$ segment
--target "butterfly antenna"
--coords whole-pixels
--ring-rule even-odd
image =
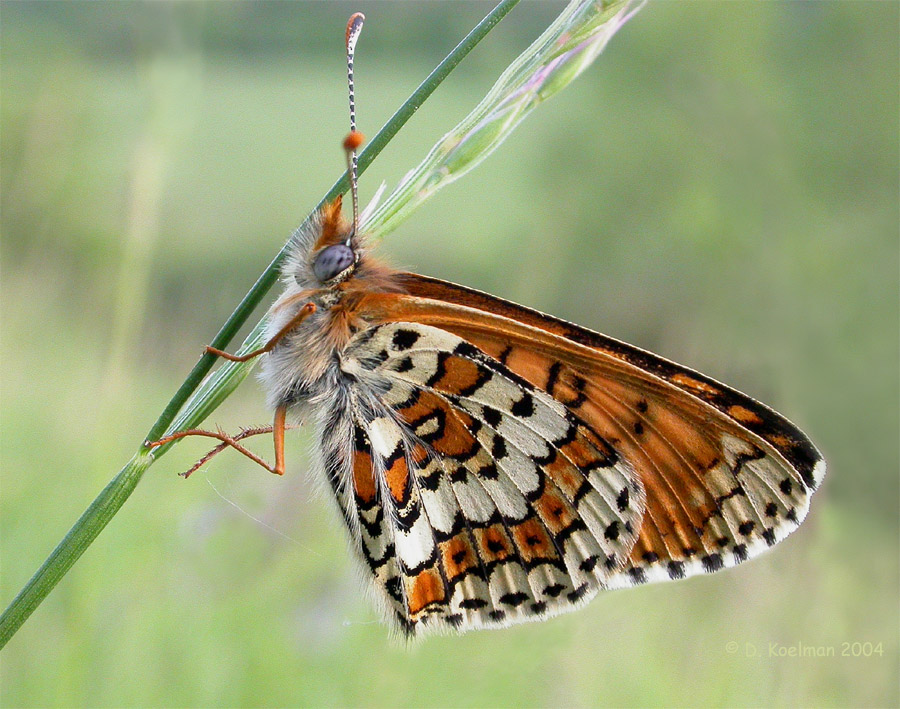
[[[357,180],[357,156],[356,151],[363,141],[363,135],[357,132],[356,127],[353,63],[356,44],[365,18],[362,13],[357,12],[350,17],[346,30],[346,47],[348,78],[350,126],[350,132],[344,142],[344,146],[347,156],[353,212],[353,230],[347,240],[348,246],[351,237],[357,233],[359,226],[359,210]]]

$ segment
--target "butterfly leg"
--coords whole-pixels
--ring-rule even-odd
[[[275,474],[283,475],[285,470],[284,457],[284,435],[286,428],[286,406],[280,406],[276,409],[274,426],[257,427],[243,430],[235,436],[230,436],[221,431],[210,431],[199,429],[189,429],[175,433],[155,441],[146,443],[148,447],[155,448],[188,436],[198,436],[214,438],[222,442],[199,460],[187,471],[180,475],[187,478],[224,449],[230,447],[236,450],[267,470]],[[257,435],[270,433],[274,434],[275,462],[274,466],[269,464],[263,459],[239,443],[242,439]]]
[[[210,346],[205,347],[205,353],[212,354],[234,362],[245,362],[267,352],[271,351],[285,335],[297,326],[310,315],[316,311],[316,305],[310,302],[305,304],[291,320],[262,347],[249,353],[242,355],[234,355]]]
[[[284,404],[276,408],[273,429],[273,433],[275,457],[275,468],[273,472],[282,476],[285,470],[284,461],[284,436],[286,425],[286,413],[287,409]]]

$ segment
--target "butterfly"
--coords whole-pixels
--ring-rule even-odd
[[[347,26],[352,132],[345,143],[354,205],[352,223],[342,217],[341,198],[323,208],[294,235],[281,271],[283,291],[269,311],[265,347],[240,357],[209,348],[216,355],[240,361],[261,355],[261,374],[275,418],[273,426],[247,430],[235,437],[208,431],[183,431],[153,443],[157,445],[189,435],[208,435],[222,441],[199,465],[224,447],[236,448],[273,472],[284,473],[284,434],[290,418],[315,422],[323,473],[385,617],[408,637],[426,630],[471,630],[546,618],[585,605],[598,591],[710,573],[745,561],[781,541],[802,522],[826,469],[823,458],[803,432],[772,409],[708,377],[643,350],[557,318],[460,285],[391,269],[377,260],[359,227],[355,172],[359,137],[352,109],[352,49],[362,21],[356,14]],[[273,432],[276,462],[272,466],[242,446],[242,437]]]

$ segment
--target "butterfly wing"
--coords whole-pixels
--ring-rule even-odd
[[[415,634],[421,627],[465,629],[516,622],[554,614],[584,603],[626,566],[644,510],[641,488],[631,468],[601,436],[570,413],[568,408],[465,340],[444,329],[414,322],[392,322],[371,328],[354,339],[342,354],[341,369],[356,384],[347,390],[350,400],[339,405],[323,440],[332,461],[343,461],[344,473],[332,476],[347,521],[393,617],[407,634]],[[340,440],[354,440],[352,453],[341,453]],[[352,489],[338,489],[340,479],[352,480]],[[340,472],[341,463],[328,466]]]
[[[809,498],[824,477],[825,461],[806,436],[790,422],[758,402],[711,379],[652,354],[579,327],[477,291],[422,276],[403,275],[405,294],[376,297],[368,306],[378,319],[430,327],[458,337],[477,359],[526,391],[562,409],[558,420],[571,421],[615,463],[623,489],[636,499],[631,514],[641,511],[638,519],[620,519],[639,531],[624,565],[617,558],[609,573],[597,577],[602,586],[619,587],[654,580],[676,579],[737,564],[780,541],[799,525],[808,510]],[[507,415],[516,401],[483,390],[481,399],[444,393],[447,401],[471,417],[472,405],[489,405]],[[508,443],[513,435],[502,428],[492,430]],[[514,476],[516,465],[510,462],[508,475]]]

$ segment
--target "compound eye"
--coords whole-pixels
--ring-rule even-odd
[[[344,244],[337,244],[326,247],[316,257],[313,264],[313,270],[316,277],[323,282],[330,281],[352,266],[355,261],[355,255],[352,249]]]

